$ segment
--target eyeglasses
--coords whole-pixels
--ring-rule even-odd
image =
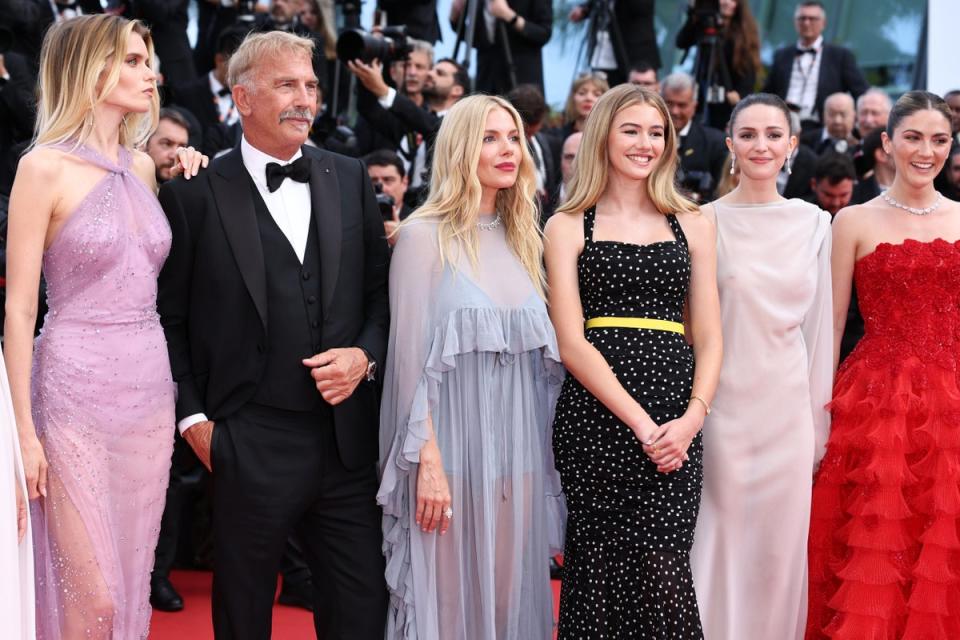
[[[818,22],[822,20],[822,17],[818,16],[801,16],[795,16],[795,21],[800,22]]]

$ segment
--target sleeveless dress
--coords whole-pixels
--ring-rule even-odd
[[[960,637],[960,379],[960,244],[937,239],[931,242],[908,241],[895,245],[884,243],[856,262],[854,276],[866,334],[838,371],[831,405],[833,424],[826,455],[815,480],[810,537],[810,596],[807,639],[954,640]]]
[[[120,146],[119,166],[84,146],[65,145],[60,148],[106,171],[63,225],[42,258],[49,306],[35,349],[32,388],[34,422],[49,464],[47,497],[32,502],[36,561],[38,638],[54,640],[64,637],[123,640],[147,637],[150,617],[149,580],[164,502],[175,427],[174,390],[164,335],[156,308],[157,278],[170,249],[170,228],[154,194],[130,171],[131,153]]]
[[[659,473],[633,432],[571,376],[566,377],[556,411],[553,446],[569,513],[564,555],[564,577],[561,589],[559,635],[561,639],[604,638],[609,639],[636,638],[665,640],[703,637],[689,561],[701,490],[701,437],[698,433],[688,450],[689,459],[678,472]],[[578,261],[578,284],[585,318],[617,316],[647,318],[682,322],[691,271],[685,236],[675,216],[666,216],[676,240],[643,245],[593,240],[595,209],[584,213],[585,244]],[[586,330],[586,339],[601,352],[621,383],[659,425],[684,414],[691,393],[694,364],[692,350],[681,333],[648,329],[596,328]]]

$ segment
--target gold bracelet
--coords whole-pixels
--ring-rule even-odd
[[[694,394],[695,395],[691,395],[690,400],[691,402],[695,400],[701,403],[705,409],[705,415],[709,416],[711,409],[709,405],[703,398],[699,396]]]

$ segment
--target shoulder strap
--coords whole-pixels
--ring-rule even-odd
[[[688,248],[687,240],[676,215],[672,214],[667,216],[668,222],[674,234],[677,241],[686,248]]]
[[[591,207],[584,212],[583,222],[585,243],[591,243],[593,240],[593,234],[595,219],[595,207]]]

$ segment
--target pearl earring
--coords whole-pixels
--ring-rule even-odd
[[[730,172],[729,170],[730,175],[734,175],[735,173],[735,167],[736,159],[735,155],[731,154],[731,161]]]

